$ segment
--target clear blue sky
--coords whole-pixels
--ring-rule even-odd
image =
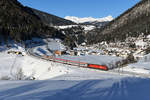
[[[48,12],[48,13],[56,15],[61,17],[70,16],[85,17],[89,17],[89,16],[97,18],[101,17],[105,17],[109,15],[113,15],[111,16],[116,17],[118,16],[129,8],[130,8],[138,2],[141,0],[19,0],[24,6],[28,6],[33,8],[38,9],[42,11]]]

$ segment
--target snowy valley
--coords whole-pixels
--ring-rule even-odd
[[[132,99],[141,100],[141,94],[146,98],[150,98],[147,92],[150,88],[148,84],[150,80],[149,79],[150,74],[149,61],[149,55],[142,57],[138,62],[134,64],[130,64],[118,69],[113,69],[108,71],[96,70],[97,69],[84,68],[76,66],[68,65],[50,61],[40,58],[45,55],[53,55],[53,53],[49,50],[63,50],[66,48],[59,39],[46,39],[42,40],[49,43],[47,44],[43,44],[39,46],[33,46],[28,49],[32,51],[33,55],[31,55],[25,50],[23,46],[16,44],[14,47],[1,52],[0,55],[0,80],[1,78],[0,85],[1,89],[0,90],[0,99],[11,100],[26,100],[30,99],[34,100],[41,99],[39,100],[59,99],[64,100],[69,99],[78,100],[82,99],[83,100],[88,100],[97,99],[95,100],[104,99],[111,100],[113,99],[118,100],[123,99],[121,100]],[[99,55],[92,54],[97,59],[91,58],[84,60],[84,59],[90,56],[89,54],[85,55],[80,55],[76,56],[77,58],[84,61],[89,61],[89,63],[94,63],[93,61],[99,62],[112,63],[112,58],[114,58],[113,64],[118,58],[113,57],[108,55],[105,59],[100,57],[104,56],[103,52],[99,50],[99,53],[103,53]],[[8,54],[9,51],[17,51],[22,52],[21,54],[13,53]],[[75,59],[74,56],[68,55],[68,59]],[[79,50],[83,50],[86,46],[82,47],[78,48]],[[59,57],[65,57],[61,55],[54,55]],[[94,47],[90,47],[94,52]],[[138,86],[139,90],[136,90]],[[136,92],[136,95],[133,93]],[[37,39],[35,39],[37,43]],[[2,45],[1,48],[2,50]]]
[[[108,17],[100,18],[88,17],[81,18],[81,16],[77,17],[67,12],[73,8],[71,12],[72,12],[76,9],[79,14],[83,13],[83,12],[79,10],[81,1],[75,0],[78,4],[75,8],[67,2],[57,3],[56,7],[67,13],[67,15],[62,15],[64,18],[59,17],[27,6],[22,5],[20,2],[28,2],[25,0],[2,0],[0,2],[0,100],[149,100],[150,82],[150,0],[142,0],[122,14],[115,18],[113,18],[116,11],[113,10],[112,16],[105,12],[97,8],[102,4],[103,4],[101,0],[99,4],[93,0],[93,4],[98,5],[97,7],[92,5],[86,7],[86,1],[82,7],[86,9],[85,14],[91,11],[95,12],[99,17],[101,13],[105,13],[100,16],[106,16]],[[46,2],[51,2],[43,5],[49,9],[50,8],[55,6],[49,6],[55,1],[42,1],[42,2],[31,0],[33,2],[39,3],[38,8]],[[110,0],[104,10],[110,10],[111,1]],[[68,10],[63,10],[62,4]],[[117,2],[113,4],[117,5]],[[96,8],[96,10],[92,9]],[[56,11],[58,10],[52,9]]]

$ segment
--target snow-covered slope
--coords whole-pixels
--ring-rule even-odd
[[[18,80],[20,68],[22,71],[21,75],[22,74],[23,76],[21,78],[22,80],[33,77],[38,80],[48,79],[53,78],[57,76],[69,73],[72,70],[68,70],[68,68],[60,64],[56,64],[52,62],[45,61],[43,60],[37,59],[33,57],[27,56],[29,55],[21,56],[12,54],[8,54],[6,52],[0,53],[0,59],[1,57],[0,61],[1,65],[0,63],[0,79],[7,79],[5,78],[12,80]]]
[[[15,54],[7,54],[7,49],[6,51],[0,52],[0,78],[7,78],[4,76],[10,76],[15,79],[15,78],[18,73],[19,76],[18,69],[20,68],[22,69],[22,73],[27,77],[33,76],[38,80],[31,81],[27,80],[21,81],[8,81],[0,80],[0,100],[61,100],[116,100],[149,100],[150,96],[149,93],[150,87],[149,82],[150,84],[150,79],[135,78],[134,75],[125,74],[117,73],[109,71],[104,71],[92,69],[82,68],[75,66],[60,64],[48,61],[47,61],[27,55],[23,56],[18,56]],[[40,50],[38,51],[41,53],[45,50],[47,53],[45,46],[39,46]],[[20,48],[16,48],[10,49],[14,51],[21,50],[19,51],[24,51],[24,49],[20,47]],[[100,59],[104,59],[104,57]],[[37,46],[35,49],[38,48]],[[50,43],[49,46],[51,45]]]
[[[149,100],[150,96],[149,93],[150,87],[149,82],[150,84],[150,79],[132,78],[114,78],[116,79],[112,79],[92,80],[83,80],[77,81],[79,80],[70,81],[72,80],[55,80],[35,81],[1,81],[0,84],[0,100]]]
[[[55,28],[60,29],[64,29],[76,27],[79,27],[79,25],[67,25],[63,26],[55,26]],[[84,28],[85,31],[89,31],[95,28],[97,28],[93,25],[80,25],[80,27]]]
[[[41,59],[26,55],[24,56],[13,54],[7,54],[7,53],[7,50],[3,52],[0,52],[0,73],[0,80],[8,79],[9,80],[16,80],[20,79],[18,78],[19,76],[21,77],[21,81],[22,80],[33,77],[37,80],[51,79],[66,80],[81,80],[98,79],[111,78],[118,77],[118,75],[112,74],[108,75],[108,73],[106,72],[100,71],[98,70],[81,68],[74,66],[61,64],[53,62],[47,61]],[[47,51],[45,46],[39,46],[40,50],[39,51],[37,46],[36,51],[33,50],[33,52],[37,52],[38,55],[43,55],[43,52],[47,52],[46,54],[49,52]],[[14,48],[10,50],[8,50],[9,51],[21,51],[19,50],[25,51],[22,49],[18,49]],[[20,71],[21,68],[21,73]],[[21,76],[19,75],[23,75]]]
[[[76,23],[80,23],[91,22],[95,22],[95,21],[99,22],[103,22],[112,21],[113,19],[113,17],[112,16],[108,16],[103,18],[99,18],[87,17],[81,18],[73,16],[66,16],[65,19],[70,20]]]
[[[150,63],[150,54],[148,54],[146,55],[140,59],[139,60],[139,61],[135,63],[129,64],[125,67],[121,68],[122,72],[128,72],[140,74],[139,73],[146,75],[149,75],[150,73],[150,65],[149,67]]]

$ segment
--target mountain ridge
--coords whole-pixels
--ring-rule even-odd
[[[106,22],[114,20],[113,19],[113,17],[111,16],[109,16],[101,18],[85,17],[81,18],[73,16],[66,16],[65,19],[70,20],[74,22],[79,24],[79,23],[92,22]]]
[[[46,25],[51,26],[55,26],[68,25],[74,25],[77,24],[71,21],[57,16],[49,13],[47,13],[43,11],[38,10],[33,8],[27,7],[29,9],[33,11]]]
[[[27,9],[21,3],[16,0],[1,0],[0,3],[0,15],[3,15],[1,16],[0,17],[0,35],[2,35],[5,39],[6,41],[9,38],[13,39],[17,41],[20,41],[30,39],[34,36],[41,36],[52,35],[52,33],[57,31],[57,30],[51,27],[49,27],[43,24],[39,17],[34,14],[31,10]]]
[[[96,29],[89,32],[87,38],[88,36],[89,43],[97,43],[103,41],[114,41],[112,42],[118,41],[122,41],[126,39],[126,38],[130,36],[133,37],[137,37],[141,34],[147,35],[150,34],[150,0],[143,0],[141,1],[131,8],[130,8],[125,12],[101,29]],[[93,38],[91,38],[92,35]],[[95,38],[96,36],[96,40]],[[90,38],[90,41],[89,39]]]
[[[0,3],[0,37],[4,39],[7,44],[8,38],[20,42],[22,41],[31,39],[33,37],[52,37],[56,36],[61,38],[64,37],[64,36],[61,31],[60,31],[52,26],[54,25],[65,24],[74,24],[73,22],[66,20],[62,18],[58,17],[57,16],[48,14],[44,12],[36,10],[36,11],[31,8],[24,6],[17,0],[1,0]],[[55,20],[56,18],[56,22],[54,21],[47,21],[47,19],[46,18],[51,18],[51,16],[53,17],[52,19]],[[41,18],[42,15],[47,16],[49,16],[45,18],[45,20],[42,16]],[[41,16],[37,14],[39,14],[40,12]],[[56,23],[59,22],[58,24]],[[50,25],[51,24],[53,25]]]

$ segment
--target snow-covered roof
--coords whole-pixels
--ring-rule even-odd
[[[143,40],[139,40],[135,42],[136,46],[142,46],[143,47],[147,45],[147,42],[144,42]]]
[[[62,42],[51,41],[53,42],[49,42],[48,44],[48,48],[53,51],[57,50],[62,51],[66,50],[65,46],[62,44],[60,43]]]
[[[85,26],[81,26],[83,27],[85,31],[89,31],[94,29],[96,27],[92,25],[87,25]]]
[[[148,35],[147,38],[150,39],[150,35]]]

